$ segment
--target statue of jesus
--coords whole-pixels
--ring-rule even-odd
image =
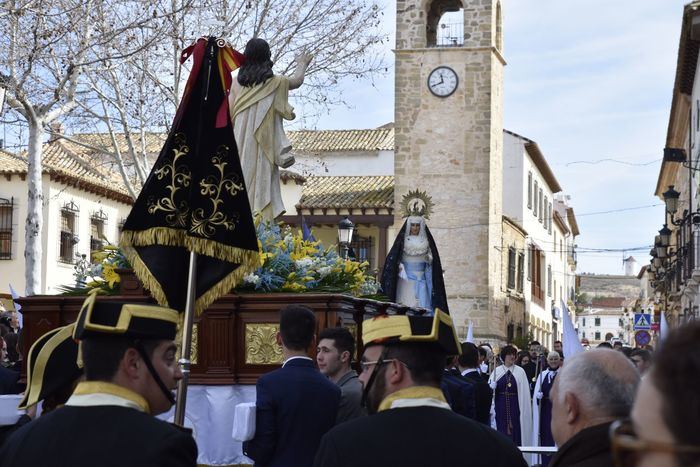
[[[264,39],[254,38],[247,43],[244,53],[245,61],[233,79],[229,97],[230,112],[236,141],[252,212],[261,214],[265,220],[272,220],[285,212],[281,196],[279,177],[279,168],[287,168],[295,162],[294,157],[290,154],[291,144],[284,132],[283,119],[291,120],[296,117],[288,101],[289,90],[298,88],[302,85],[305,73],[312,58],[310,54],[302,53],[295,58],[297,66],[292,77],[275,75],[272,70],[271,52],[268,44]]]

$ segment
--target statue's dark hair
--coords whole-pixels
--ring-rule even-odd
[[[263,83],[273,76],[271,54],[269,45],[265,40],[257,38],[252,38],[246,45],[244,52],[245,60],[244,64],[240,67],[237,78],[240,85],[248,87]]]

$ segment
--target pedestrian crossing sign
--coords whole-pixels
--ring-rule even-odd
[[[642,313],[635,313],[634,320],[634,330],[649,330],[651,327],[651,315]]]

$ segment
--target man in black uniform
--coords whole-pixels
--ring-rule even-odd
[[[466,342],[461,344],[461,348],[462,352],[458,359],[458,366],[462,376],[473,383],[475,388],[476,408],[476,420],[490,427],[490,411],[493,398],[493,394],[488,382],[484,380],[478,370],[478,359],[479,353],[477,347],[472,343]]]
[[[174,400],[172,392],[182,375],[176,360],[175,336],[179,317],[177,311],[162,307],[114,302],[96,302],[96,295],[91,295],[84,303],[75,326],[74,338],[81,342],[85,381],[79,383],[66,405],[22,427],[7,440],[0,452],[2,466],[13,467],[147,466],[192,467],[196,465],[197,448],[192,435],[152,416],[170,410]]]
[[[515,445],[500,434],[488,427],[452,412],[439,387],[446,355],[460,353],[459,345],[450,316],[437,309],[434,317],[383,315],[363,322],[363,339],[365,349],[361,362],[362,372],[360,376],[369,413],[374,415],[352,420],[337,426],[324,436],[314,462],[315,467],[361,466],[366,467],[393,465],[407,467],[468,465],[475,467],[517,467],[526,465],[523,457]]]

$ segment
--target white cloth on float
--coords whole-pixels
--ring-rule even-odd
[[[232,439],[232,434],[237,404],[244,402],[256,402],[256,385],[239,385],[217,386],[192,385],[188,387],[185,426],[192,429],[198,449],[198,458],[197,463],[201,465],[224,465],[253,464],[252,460],[242,454],[242,443]],[[161,420],[173,422],[174,406],[170,411],[158,416]]]

